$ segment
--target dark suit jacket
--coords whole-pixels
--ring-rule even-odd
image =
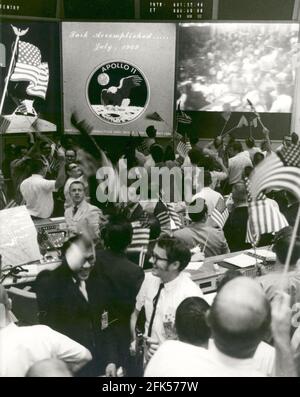
[[[93,360],[84,375],[89,376],[98,376],[104,373],[104,369],[108,363],[117,363],[117,338],[115,330],[114,323],[105,330],[101,330],[101,316],[105,310],[108,312],[108,322],[112,321],[111,298],[107,282],[93,269],[88,280],[86,281],[86,285],[89,301],[84,298],[73,279],[74,275],[64,260],[63,264],[58,268],[52,271],[45,271],[40,273],[37,278],[35,287],[40,314],[40,322],[68,336],[89,349],[93,356]]]
[[[103,277],[110,282],[112,297],[113,316],[119,319],[116,323],[117,332],[119,336],[119,357],[122,363],[126,367],[127,365],[130,340],[130,317],[135,307],[136,298],[144,278],[144,272],[139,266],[127,259],[126,254],[118,254],[108,250],[97,250],[96,271]]]
[[[224,227],[224,234],[231,252],[241,251],[247,249],[251,249],[251,244],[245,243],[247,231],[248,213],[248,207],[237,207],[231,212],[229,217]]]

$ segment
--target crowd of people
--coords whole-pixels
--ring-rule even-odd
[[[298,31],[291,25],[253,24],[233,24],[227,25],[219,24],[215,26],[182,26],[181,31],[181,43],[180,70],[178,86],[178,94],[184,110],[201,110],[222,111],[224,105],[230,104],[232,109],[243,112],[247,110],[247,98],[253,103],[259,112],[291,112],[295,74],[293,61],[297,55]]]
[[[144,139],[131,139],[120,156],[103,148],[90,134],[91,128],[86,122],[79,122],[75,116],[71,119],[81,134],[79,139],[63,135],[58,143],[38,133],[31,137],[31,144],[27,147],[7,146],[0,179],[0,210],[5,209],[13,199],[15,205],[25,205],[33,221],[64,215],[67,228],[66,238],[61,250],[61,265],[55,269],[40,272],[32,287],[37,297],[39,325],[19,324],[13,315],[13,307],[4,286],[0,286],[0,335],[1,341],[0,376],[183,376],[224,376],[300,376],[300,334],[292,307],[300,301],[300,274],[297,266],[300,258],[300,232],[296,239],[290,263],[290,270],[283,280],[282,270],[287,257],[300,198],[284,190],[267,191],[267,199],[285,218],[288,226],[278,232],[262,235],[257,246],[272,246],[277,258],[274,268],[268,275],[260,266],[260,277],[250,279],[238,271],[228,271],[222,278],[213,302],[209,302],[186,270],[191,261],[245,250],[253,246],[246,239],[249,216],[245,179],[273,151],[268,130],[264,129],[264,140],[259,148],[251,136],[243,143],[229,135],[219,136],[206,146],[199,140],[190,138],[190,147],[185,156],[176,152],[176,145],[162,146],[157,139],[155,127],[150,126]],[[122,202],[98,202],[97,170],[104,166],[110,167],[114,176],[118,174],[119,159],[127,160],[128,166],[145,170],[152,191],[153,185],[151,169],[176,168],[183,172],[189,166],[195,174],[202,169],[203,183],[193,185],[193,196],[190,202],[165,202],[162,198],[163,184],[159,183],[157,196],[145,200]],[[215,221],[214,212],[221,204],[229,211],[223,225]],[[298,136],[292,133],[290,142],[284,141],[282,145],[298,145]],[[194,202],[198,202],[197,211],[192,210]],[[142,229],[143,239],[138,238]],[[129,187],[134,181],[128,180]]]

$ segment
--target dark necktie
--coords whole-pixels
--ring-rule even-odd
[[[78,210],[78,206],[75,205],[73,209],[73,216],[75,216]]]
[[[156,295],[153,299],[153,309],[149,325],[148,333],[148,337],[151,337],[153,324],[156,312],[158,302],[161,292],[164,287],[164,285],[162,282],[159,287],[158,291]]]

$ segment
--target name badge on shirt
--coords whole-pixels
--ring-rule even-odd
[[[109,323],[108,322],[108,312],[106,311],[104,311],[101,316],[101,329],[102,331],[108,328]]]
[[[168,339],[172,340],[177,339],[177,334],[175,329],[175,325],[174,316],[170,315],[165,315],[165,317],[163,323],[165,335],[166,339]]]

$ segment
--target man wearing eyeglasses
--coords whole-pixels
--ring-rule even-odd
[[[152,258],[150,260],[153,266],[152,272],[147,274],[137,297],[135,310],[131,317],[131,330],[132,336],[131,353],[135,355],[135,328],[139,314],[143,307],[145,308],[146,319],[145,328],[145,338],[147,348],[145,352],[145,360],[148,361],[158,348],[159,345],[166,340],[175,338],[174,325],[176,309],[185,298],[195,296],[202,297],[203,295],[199,287],[191,280],[189,276],[184,270],[190,261],[191,257],[190,251],[184,243],[174,237],[162,236],[157,242],[153,250]]]

